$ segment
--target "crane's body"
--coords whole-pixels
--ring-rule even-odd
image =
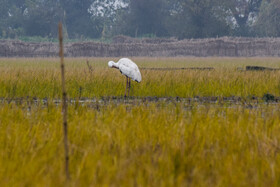
[[[121,58],[117,63],[110,61],[108,62],[108,66],[112,68],[116,68],[119,69],[122,74],[130,78],[135,81],[140,82],[141,82],[142,79],[141,74],[137,65],[131,60],[127,58]]]
[[[126,81],[126,88],[125,95],[126,97],[126,92],[128,88],[128,97],[129,95],[130,83],[130,79],[131,79],[139,83],[140,83],[142,79],[141,74],[137,65],[131,60],[127,58],[122,58],[116,63],[112,61],[109,61],[108,64],[109,67],[119,69],[122,74],[126,76],[127,80]]]

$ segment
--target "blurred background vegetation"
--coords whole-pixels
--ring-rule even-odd
[[[0,0],[0,39],[18,39],[26,41],[55,41],[57,37],[57,23],[62,20],[64,29],[64,36],[70,41],[96,40],[107,41],[117,35],[124,35],[134,37],[174,37],[179,39],[192,38],[202,38],[228,36],[259,37],[280,37],[280,0]]]

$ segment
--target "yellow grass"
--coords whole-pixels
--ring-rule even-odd
[[[74,106],[69,107],[70,170],[71,176],[71,186],[209,186],[278,186],[280,181],[279,132],[279,105],[260,105],[256,108],[252,109],[237,105],[227,106],[220,105],[174,104],[163,103],[159,104],[153,103],[132,106],[123,104],[116,105],[112,104],[102,107],[99,111],[88,107]],[[46,108],[42,106],[27,108],[27,105],[1,104],[0,109],[1,122],[0,131],[0,172],[0,186],[64,186],[65,182],[63,152],[61,107],[56,107],[51,104]]]
[[[61,97],[59,59],[0,59],[0,96],[8,99],[0,102],[0,186],[144,186],[280,186],[280,159],[279,155],[280,145],[280,105],[276,103],[250,103],[250,99],[245,104],[231,103],[204,104],[193,102],[139,102],[141,101],[129,102],[123,101],[104,104],[98,102],[82,104],[69,104],[68,116],[70,151],[70,168],[71,180],[67,185],[64,168],[61,104],[56,105],[51,99]],[[258,65],[279,68],[278,58],[234,58],[134,58],[140,67],[216,67],[213,71],[188,70],[160,71],[142,70],[143,82],[133,84],[132,94],[139,97],[154,96],[170,97],[175,96],[185,97],[202,96],[240,96],[244,98],[254,95],[260,97],[267,92],[279,97],[280,80],[279,71],[249,72],[236,70],[237,66],[244,69],[246,65]],[[122,96],[124,92],[125,79],[118,71],[107,67],[107,59],[89,59],[94,71],[89,73],[85,59],[66,59],[66,74],[68,95],[73,98],[79,97],[79,89],[82,88],[82,97]],[[16,104],[10,98],[27,97],[49,98],[47,105],[42,103],[32,104],[28,99]]]
[[[177,96],[182,97],[207,96],[239,96],[245,98],[249,96],[254,96],[261,97],[267,93],[279,96],[280,90],[280,71],[249,72],[237,70],[237,68],[245,68],[246,65],[258,65],[267,67],[280,68],[279,58],[178,58],[136,58],[134,60],[140,68],[163,67],[175,68],[182,67],[214,67],[216,70],[190,70],[158,71],[145,69],[141,70],[143,81],[139,84],[133,82],[132,89],[132,95],[139,97],[153,96],[164,97],[173,97]],[[21,97],[57,98],[60,97],[60,73],[58,59],[0,59],[0,97],[10,98]],[[85,97],[120,96],[124,95],[125,85],[125,78],[118,70],[108,68],[107,63],[109,59],[103,58],[98,58],[88,59],[93,69],[91,73],[86,64],[86,59],[78,59],[72,58],[66,60],[66,69],[67,91],[70,98]]]

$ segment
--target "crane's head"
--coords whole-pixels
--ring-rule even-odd
[[[114,62],[113,61],[109,61],[108,64],[109,67],[112,68],[113,68]]]

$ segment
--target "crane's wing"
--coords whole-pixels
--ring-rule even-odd
[[[119,60],[118,65],[119,63],[119,68],[122,74],[123,74],[135,81],[140,82],[141,82],[142,79],[141,74],[137,65],[129,59],[125,58],[123,58]]]

